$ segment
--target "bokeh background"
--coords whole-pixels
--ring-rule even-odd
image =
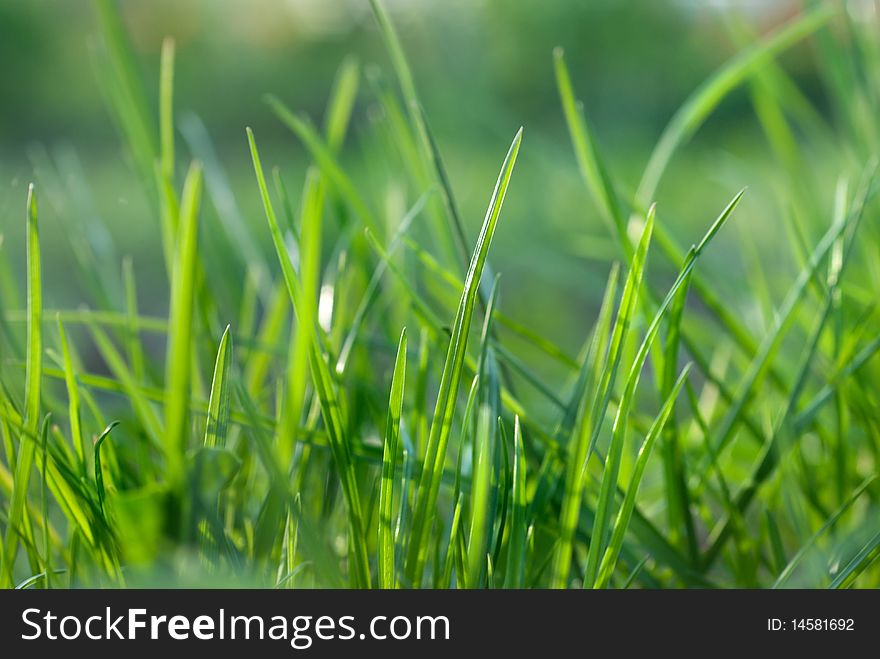
[[[417,85],[446,162],[471,238],[477,233],[504,152],[517,127],[525,125],[525,141],[492,256],[494,268],[504,273],[503,308],[575,353],[592,322],[614,249],[597,209],[579,177],[555,87],[551,51],[563,46],[575,85],[617,180],[634,188],[661,129],[691,91],[754,36],[768,32],[802,9],[802,3],[786,1],[528,0],[397,0],[387,2],[413,66]],[[336,68],[346,56],[357,56],[366,73],[342,161],[358,184],[375,186],[374,199],[385,199],[387,181],[403,174],[372,160],[374,98],[367,77],[390,77],[390,67],[367,0],[121,0],[121,12],[136,51],[138,69],[155,108],[157,100],[159,49],[166,34],[177,41],[176,114],[180,119],[194,113],[204,122],[229,178],[243,215],[269,256],[271,247],[253,178],[244,127],[254,127],[270,165],[280,165],[291,190],[298,190],[307,159],[303,146],[269,111],[261,96],[270,91],[319,122]],[[98,82],[93,53],[99,31],[91,3],[54,0],[4,0],[0,7],[0,227],[13,256],[13,281],[23,279],[23,240],[25,189],[31,179],[42,185],[47,306],[68,307],[90,303],[71,271],[70,230],[96,226],[98,217],[108,229],[118,255],[130,255],[136,264],[143,313],[165,314],[168,297],[161,260],[158,222],[128,161]],[[685,245],[693,243],[739,188],[750,187],[745,203],[701,267],[759,336],[774,302],[758,300],[749,291],[746,261],[758,255],[768,282],[782,293],[795,271],[787,251],[777,248],[784,235],[774,194],[778,168],[753,112],[747,87],[734,92],[674,160],[656,198],[670,231]],[[787,50],[781,64],[818,110],[832,120],[812,42]],[[832,182],[838,165],[815,139],[806,144],[813,171],[827,171]],[[852,20],[877,24],[876,3],[869,0],[848,3]],[[60,195],[58,176],[78,178],[75,204]],[[818,189],[818,203],[830,205],[831,183]],[[180,169],[187,163],[186,142],[178,136]]]

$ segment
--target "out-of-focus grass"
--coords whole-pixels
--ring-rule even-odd
[[[390,65],[363,69],[349,57],[331,81],[323,123],[291,110],[280,95],[253,109],[260,127],[276,117],[276,132],[246,131],[232,156],[212,143],[209,118],[175,114],[185,53],[165,40],[155,77],[143,78],[115,4],[97,0],[96,74],[125,148],[116,172],[89,172],[70,148],[30,149],[38,180],[4,226],[0,255],[0,526],[3,532],[0,577],[4,586],[255,584],[270,587],[506,587],[875,586],[878,580],[876,359],[877,337],[877,110],[880,91],[876,21],[815,3],[764,36],[734,18],[727,25],[741,51],[689,94],[635,171],[596,131],[589,91],[574,74],[581,60],[548,48],[543,61],[557,108],[555,117],[517,131],[506,111],[482,103],[461,116],[463,135],[474,134],[470,114],[485,114],[475,158],[446,157],[444,133],[435,132],[431,103],[390,14],[371,2]],[[745,129],[709,139],[701,134],[734,93],[745,94],[764,140]],[[815,46],[822,105],[777,58],[804,42]],[[757,169],[745,165],[756,148],[771,154]],[[101,218],[128,198],[138,211]],[[49,239],[44,214],[66,228]],[[19,281],[17,252],[25,248],[26,277]],[[480,226],[472,213],[489,200]],[[285,153],[300,148],[292,169]]]

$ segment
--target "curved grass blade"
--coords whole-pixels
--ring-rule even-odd
[[[649,159],[636,193],[637,202],[644,206],[651,202],[661,179],[674,153],[703,123],[715,108],[730,92],[750,77],[761,65],[797,43],[823,26],[838,11],[827,6],[794,19],[765,40],[741,52],[725,64],[690,96],[674,115],[664,130]]]
[[[628,418],[645,360],[658,332],[662,318],[695,266],[699,257],[729,218],[745,192],[740,191],[714,222],[698,245],[691,249],[678,276],[654,315],[631,366],[612,427],[612,436],[607,455],[596,510],[587,561],[584,583],[584,587],[592,587],[596,580],[600,557],[604,550],[605,536],[609,525],[614,494],[617,489],[617,481]],[[649,211],[649,221],[644,231],[650,230],[653,211]],[[607,406],[608,390],[603,405]],[[594,437],[598,431],[598,425]]]
[[[108,425],[96,440],[94,449],[95,453],[95,478],[99,507],[102,515],[106,515],[105,507],[106,495],[101,456],[101,448],[104,442],[109,436],[113,429],[119,425],[119,421],[114,421]]]

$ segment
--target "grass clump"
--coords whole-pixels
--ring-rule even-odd
[[[398,151],[394,159],[377,147],[370,157],[400,164],[395,183],[411,205],[402,217],[379,212],[382,193],[347,170],[342,153],[362,92],[360,67],[353,58],[341,64],[321,128],[270,95],[266,104],[311,158],[299,195],[290,193],[283,171],[265,171],[255,133],[245,130],[272,255],[245,224],[204,126],[194,115],[174,125],[174,43],[162,45],[155,120],[114,5],[95,1],[103,42],[96,52],[97,72],[131,161],[151,204],[169,285],[167,318],[141,314],[133,261],[124,260],[120,287],[107,280],[106,265],[72,239],[83,281],[92,282],[88,307],[49,310],[44,303],[37,192],[31,186],[20,218],[26,226],[26,303],[0,300],[0,530],[0,585],[11,587],[244,584],[283,588],[346,585],[359,588],[700,587],[872,587],[880,582],[876,476],[880,446],[877,400],[877,219],[877,144],[848,137],[846,126],[862,126],[865,107],[850,100],[880,98],[880,67],[862,60],[863,76],[835,76],[828,91],[843,126],[840,179],[826,182],[834,207],[802,200],[800,143],[838,131],[802,94],[774,58],[803,40],[816,38],[822,65],[844,71],[861,50],[829,37],[828,27],[843,19],[833,8],[815,7],[760,40],[735,28],[744,50],[689,96],[663,132],[635,186],[613,175],[560,49],[553,53],[552,65],[576,166],[613,240],[604,297],[577,357],[504,310],[504,296],[516,295],[490,265],[492,238],[505,230],[502,203],[514,204],[516,157],[529,146],[520,127],[504,155],[498,143],[498,175],[479,232],[463,217],[401,41],[380,1],[371,2],[400,93],[375,83],[370,94]],[[728,95],[746,87],[782,174],[781,205],[791,209],[789,253],[799,269],[763,331],[757,332],[718,285],[718,272],[702,266],[741,211],[742,190],[708,213],[702,239],[682,250],[670,219],[677,209],[653,204],[670,162]],[[774,291],[757,262],[749,262],[754,295],[772,301]],[[519,346],[566,371],[561,381],[547,382],[546,370],[520,354]],[[194,157],[180,178],[178,127]],[[236,276],[218,277],[216,243]],[[0,241],[3,268],[12,245]]]

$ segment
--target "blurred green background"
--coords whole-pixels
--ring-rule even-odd
[[[745,25],[756,35],[768,32],[800,10],[800,3],[783,1],[721,2],[635,0],[450,0],[443,2],[400,0],[388,3],[414,68],[416,81],[473,240],[507,144],[519,125],[525,125],[525,142],[492,255],[495,270],[504,272],[503,307],[574,352],[590,326],[614,249],[594,204],[579,177],[555,87],[551,51],[564,47],[576,88],[616,177],[634,188],[661,129],[692,90],[741,48],[731,27]],[[347,55],[357,56],[366,72],[343,162],[359,185],[373,181],[372,198],[391,212],[402,212],[412,200],[394,202],[395,163],[371,159],[377,104],[367,79],[381,77],[390,85],[390,68],[367,0],[123,0],[119,7],[136,50],[137,65],[154,108],[157,103],[159,49],[166,34],[177,43],[175,102],[178,119],[193,113],[203,121],[229,176],[240,210],[269,255],[269,241],[248,155],[244,127],[253,126],[270,165],[280,165],[290,190],[300,190],[306,150],[268,110],[261,96],[270,91],[319,122],[336,68]],[[55,0],[4,0],[0,5],[0,224],[22,282],[25,189],[32,178],[42,185],[47,305],[61,308],[91,303],[71,271],[70,231],[95,231],[97,217],[109,228],[116,255],[134,257],[144,313],[165,314],[168,296],[161,259],[158,223],[129,162],[99,87],[93,53],[99,29],[90,3]],[[795,266],[773,245],[784,238],[773,193],[777,168],[744,88],[731,95],[673,162],[657,196],[664,221],[683,245],[694,241],[740,187],[751,188],[733,223],[702,266],[759,335],[768,313],[745,285],[742,237],[758,251],[769,282],[783,290]],[[807,42],[787,52],[781,60],[786,71],[822,113],[829,114],[812,44]],[[828,170],[833,181],[836,164],[814,140],[804,148],[815,149],[814,171]],[[58,176],[80,178],[73,204]],[[189,160],[186,142],[178,136],[179,169]],[[820,202],[830,207],[830,183],[819,188]],[[852,3],[871,21],[872,2]]]

